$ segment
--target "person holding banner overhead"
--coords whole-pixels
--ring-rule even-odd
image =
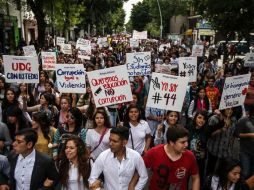
[[[143,120],[141,120],[141,114],[138,105],[132,104],[128,107],[125,117],[125,120],[123,124],[124,126],[129,128],[130,130],[130,136],[127,145],[127,147],[132,148],[132,149],[137,151],[140,155],[144,154],[150,148],[151,140],[152,140],[151,135],[151,131],[149,126],[147,122]]]
[[[93,126],[92,130],[91,128],[87,130],[86,139],[86,145],[90,153],[91,157],[95,160],[100,154],[100,153],[109,148],[109,138],[111,125],[108,114],[107,113],[105,109],[99,108],[95,113],[93,117]]]

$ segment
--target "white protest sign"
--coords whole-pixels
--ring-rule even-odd
[[[62,51],[64,54],[68,54],[71,55],[72,53],[72,45],[70,44],[64,44],[62,47]]]
[[[132,101],[132,94],[129,79],[125,65],[120,65],[122,66],[118,66],[105,69],[88,72],[87,73],[89,81],[93,95],[96,107],[99,107],[111,105]]]
[[[171,67],[172,66],[168,65],[155,64],[155,72],[160,73],[166,74],[170,74],[171,72]]]
[[[133,34],[132,38],[137,39],[147,39],[147,31],[137,32],[139,31],[133,30]]]
[[[3,55],[3,62],[6,80],[7,83],[16,83],[14,82],[23,83],[39,83],[39,70],[38,68],[39,66],[37,57],[23,56],[17,56]]]
[[[61,37],[57,37],[56,40],[56,44],[61,47],[62,46],[65,44],[65,38]]]
[[[82,38],[78,38],[76,45],[76,49],[78,49],[78,48],[82,49],[86,48],[86,47],[91,45],[91,42],[88,40],[86,40]]]
[[[151,52],[137,52],[133,53],[126,53],[126,65],[129,76],[139,76],[150,75],[151,73]]]
[[[247,53],[245,56],[244,61],[245,59],[244,63],[244,67],[254,67],[254,54],[252,51],[251,53]]]
[[[159,52],[163,52],[164,51],[164,47],[169,48],[171,47],[171,44],[169,43],[165,44],[161,44],[159,47]]]
[[[107,47],[108,45],[107,37],[102,37],[104,38],[98,38],[97,44],[98,44],[100,48],[103,47]]]
[[[179,76],[186,77],[190,78],[189,79],[189,82],[196,82],[197,80],[197,57],[179,57]]]
[[[219,108],[220,110],[233,107],[239,106],[243,105],[246,95],[248,88],[249,83],[251,75],[252,74],[247,74],[243,75],[240,75],[231,77],[227,77],[224,84],[222,95]]]
[[[192,56],[195,57],[202,57],[203,55],[204,46],[202,45],[193,45],[192,50]]]
[[[182,111],[183,102],[185,97],[187,87],[188,83],[188,78],[158,73],[152,73],[152,77],[150,85],[150,88],[147,101],[147,107],[157,108],[159,109],[170,110],[180,112]]]
[[[139,40],[137,39],[130,38],[130,47],[135,48],[139,47]]]
[[[85,59],[86,60],[90,60],[91,52],[91,46],[89,45],[87,46],[83,46],[82,48],[84,49],[79,49],[78,52],[78,58]]]
[[[42,69],[45,70],[55,70],[55,66],[57,62],[56,57],[56,53],[54,52],[41,52],[42,64]]]
[[[70,65],[64,64],[56,64],[56,70],[57,84],[58,90],[62,93],[85,93],[86,91],[86,87],[85,72],[83,64],[68,64]]]
[[[25,46],[23,47],[24,55],[27,56],[37,57],[37,55],[34,45],[28,45],[30,46]]]

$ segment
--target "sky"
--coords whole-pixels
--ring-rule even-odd
[[[123,9],[124,8],[126,14],[125,19],[125,23],[127,23],[129,21],[131,13],[132,5],[133,4],[138,4],[136,3],[143,1],[141,0],[128,0],[128,2],[124,3]]]

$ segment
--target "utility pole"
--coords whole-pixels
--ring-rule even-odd
[[[160,16],[160,39],[162,39],[163,27],[162,18],[161,9],[160,5],[159,0],[157,0],[158,7]]]

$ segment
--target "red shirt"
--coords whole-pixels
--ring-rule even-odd
[[[149,150],[143,157],[146,167],[151,169],[153,173],[151,179],[149,187],[150,190],[187,190],[187,187],[189,176],[198,174],[198,168],[194,154],[191,151],[187,150],[183,153],[181,158],[176,161],[172,161],[167,155],[164,149],[164,144],[155,147]]]
[[[217,109],[219,101],[220,94],[219,89],[215,87],[211,87],[207,86],[206,89],[206,94],[212,105],[212,110],[215,111],[213,110]]]

